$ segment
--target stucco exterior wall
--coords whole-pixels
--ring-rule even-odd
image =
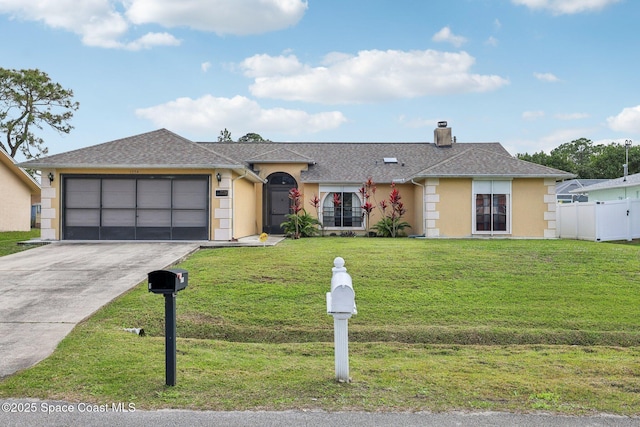
[[[288,173],[290,175],[295,179],[298,184],[299,189],[301,186],[301,171],[308,170],[308,165],[300,163],[301,164],[277,164],[255,164],[254,169],[258,174],[260,178],[265,179],[273,173],[280,172]]]
[[[253,183],[243,178],[235,177],[233,184],[233,237],[237,239],[243,237],[258,234],[258,223],[255,215],[256,209],[256,198],[254,192],[254,187]]]
[[[7,167],[2,163],[0,163],[0,181],[2,184],[2,191],[0,191],[0,231],[29,231],[31,224],[30,218],[31,210],[31,191],[27,185],[16,176],[14,172]]]
[[[472,180],[467,178],[453,178],[449,179],[428,179],[426,183],[427,195],[427,209],[428,237],[470,237],[472,233]]]
[[[512,236],[517,237],[540,238],[554,238],[556,233],[556,209],[555,180],[543,179],[514,179],[512,183]]]

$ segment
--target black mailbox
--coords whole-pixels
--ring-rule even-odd
[[[187,287],[188,283],[188,271],[183,269],[171,269],[169,270],[158,270],[148,273],[148,291],[159,294],[172,294]]]

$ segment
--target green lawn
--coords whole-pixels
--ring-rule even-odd
[[[33,229],[28,232],[0,232],[0,256],[2,256],[32,248],[35,245],[19,245],[18,242],[23,242],[40,236],[40,229]]]
[[[599,412],[640,415],[640,246],[571,241],[485,240],[433,240],[362,238],[317,238],[285,241],[275,247],[205,249],[198,252],[179,266],[189,271],[189,286],[177,295],[178,371],[176,387],[164,386],[164,297],[149,293],[144,282],[76,328],[52,356],[35,367],[0,382],[0,397],[33,397],[101,403],[131,401],[139,408],[169,407],[226,410],[235,409],[302,409],[395,411],[471,409],[520,411],[541,410],[581,414]],[[326,313],[325,293],[329,290],[334,257],[342,256],[353,279],[359,313],[349,321],[351,383],[343,384],[334,381],[333,320]],[[122,330],[127,327],[143,327],[148,335],[143,338]]]

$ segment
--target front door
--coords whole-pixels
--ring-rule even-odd
[[[297,184],[295,180],[291,175],[284,173],[274,173],[268,177],[266,186],[265,221],[263,231],[270,234],[284,234],[281,224],[287,220],[286,215],[290,213],[291,202],[289,198],[289,191],[293,188],[297,188]]]

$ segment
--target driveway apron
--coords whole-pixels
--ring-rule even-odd
[[[133,242],[67,243],[58,242],[0,258],[0,378],[32,366],[50,355],[61,341],[78,323],[115,298],[145,280],[150,271],[166,268],[180,261],[200,247],[197,243]]]

